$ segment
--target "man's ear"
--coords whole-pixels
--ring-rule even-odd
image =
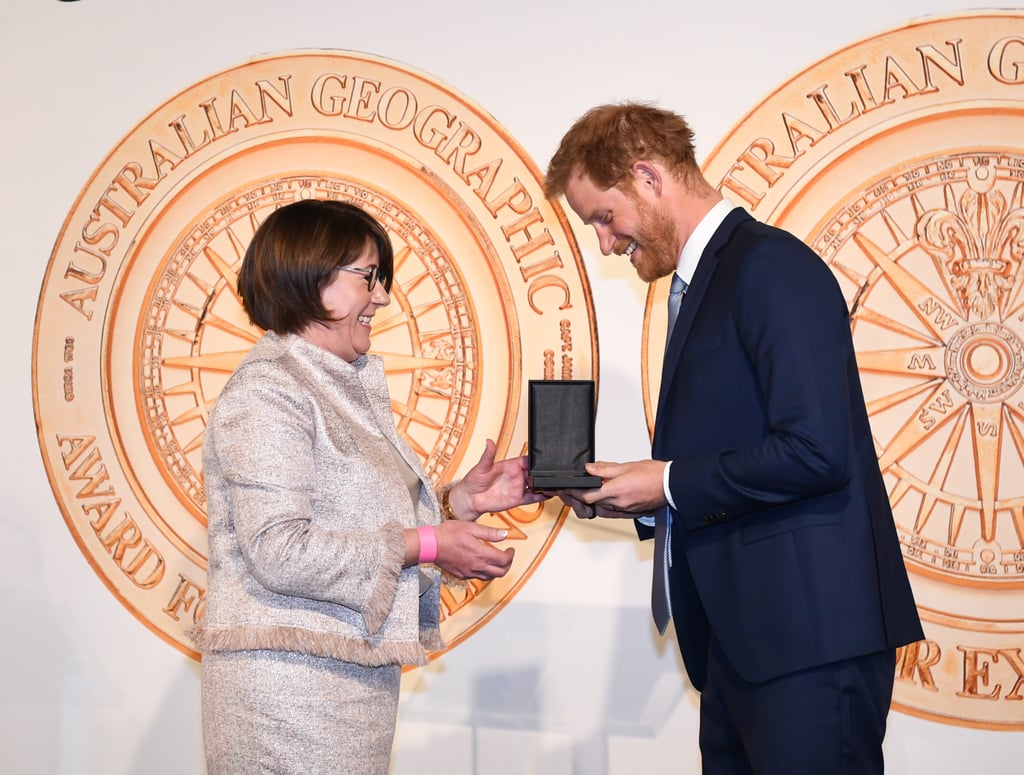
[[[653,192],[656,196],[660,196],[662,188],[662,177],[660,172],[656,166],[650,162],[645,160],[640,160],[633,163],[631,167],[634,177],[634,182],[637,188],[647,188]]]

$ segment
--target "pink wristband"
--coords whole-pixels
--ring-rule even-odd
[[[432,563],[436,560],[437,554],[437,544],[435,528],[431,526],[423,526],[416,529],[419,537],[419,549],[418,564],[424,564]]]

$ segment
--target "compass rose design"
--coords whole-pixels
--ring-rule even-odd
[[[1024,186],[1005,152],[983,151],[923,159],[875,180],[856,193],[861,216],[840,227],[840,214],[827,221],[811,240],[834,270],[857,288],[851,300],[851,323],[882,471],[892,483],[890,496],[899,522],[909,531],[904,549],[910,568],[955,579],[987,584],[1024,585],[1024,491],[1024,335],[1021,267],[1024,254]]]
[[[899,650],[893,706],[901,711],[943,722],[994,729],[1022,729],[1024,598],[1024,156],[1018,55],[1024,30],[1024,14],[1016,9],[976,11],[917,19],[842,48],[797,73],[741,118],[705,161],[704,172],[728,197],[762,221],[785,229],[810,245],[834,272],[848,306],[855,351],[877,453],[926,639]],[[668,290],[659,286],[648,298],[647,349],[659,353],[659,309]],[[649,417],[658,375],[656,357],[645,397]]]
[[[144,305],[137,346],[138,402],[154,459],[160,461],[197,518],[205,524],[205,502],[202,486],[201,446],[207,418],[223,384],[263,333],[249,323],[237,294],[237,275],[245,248],[262,219],[283,202],[301,198],[334,196],[361,205],[387,227],[395,248],[395,282],[391,290],[392,304],[374,320],[372,351],[384,360],[398,430],[423,460],[432,479],[438,485],[452,478],[462,435],[478,404],[473,376],[479,370],[475,316],[462,279],[442,243],[407,206],[386,195],[355,182],[312,176],[294,176],[258,182],[209,209],[218,216],[203,216],[206,226],[197,239],[193,228],[171,249],[152,285]]]
[[[237,296],[237,273],[252,234],[273,209],[300,198],[341,199],[365,208],[385,226],[396,252],[392,304],[374,318],[371,351],[383,358],[395,424],[438,486],[463,476],[491,438],[501,458],[525,454],[528,435],[524,384],[531,378],[593,378],[597,360],[596,329],[583,260],[562,209],[545,198],[537,166],[485,110],[427,74],[374,55],[334,50],[306,50],[263,55],[193,84],[152,111],[115,147],[84,187],[56,242],[39,298],[33,353],[33,395],[40,450],[61,514],[82,551],[106,586],[145,626],[188,655],[198,658],[187,633],[204,611],[207,559],[206,514],[202,472],[202,443],[209,412],[230,375],[263,333],[251,324]],[[442,636],[450,650],[488,623],[523,586],[543,559],[565,519],[567,509],[555,499],[480,517],[504,530],[516,549],[516,566],[502,578],[442,590]],[[361,83],[361,98],[351,103],[336,91],[348,83]]]

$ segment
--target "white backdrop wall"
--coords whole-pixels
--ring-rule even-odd
[[[630,98],[652,100],[688,115],[697,133],[699,153],[705,154],[766,94],[803,68],[845,45],[922,16],[964,9],[946,0],[864,0],[848,6],[799,0],[695,4],[650,0],[551,0],[410,2],[149,0],[6,0],[0,15],[0,164],[4,255],[0,399],[3,420],[0,600],[6,623],[0,645],[0,768],[6,773],[202,773],[198,665],[149,631],[110,594],[73,541],[47,482],[33,426],[31,375],[33,322],[41,283],[55,239],[81,188],[117,141],[157,105],[198,80],[266,52],[308,48],[346,48],[391,58],[445,81],[492,113],[542,169],[571,121],[593,104]],[[570,520],[522,591],[482,630],[426,668],[406,674],[392,772],[448,774],[698,772],[696,694],[687,686],[673,640],[658,638],[647,613],[651,548],[637,544],[629,525]],[[592,285],[600,348],[598,456],[628,460],[648,454],[638,363],[645,289],[624,262],[602,259],[591,235],[573,220]],[[1022,734],[950,727],[893,712],[886,749],[893,773],[1010,772],[1021,761]]]

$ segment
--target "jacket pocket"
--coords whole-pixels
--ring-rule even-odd
[[[805,512],[797,513],[787,513],[766,513],[746,518],[741,531],[741,539],[743,543],[750,543],[781,534],[809,528],[839,524],[842,520],[842,513]]]

